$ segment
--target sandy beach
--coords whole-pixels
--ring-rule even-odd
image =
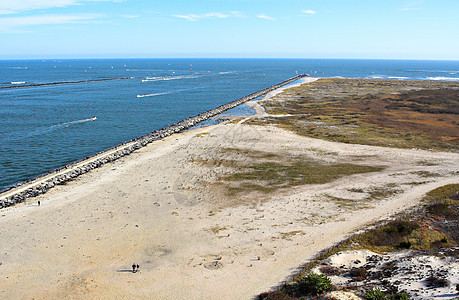
[[[150,299],[249,299],[272,288],[286,279],[302,264],[313,258],[315,254],[370,224],[394,215],[417,205],[426,192],[443,185],[458,182],[459,157],[458,153],[391,148],[331,142],[297,135],[277,127],[245,124],[248,118],[263,118],[267,114],[256,102],[249,102],[258,114],[244,119],[176,134],[142,148],[130,155],[96,169],[27,202],[0,211],[0,298],[5,299],[119,299],[123,298]],[[266,194],[258,192],[227,194],[220,179],[236,170],[224,163],[210,164],[221,160],[251,163],[255,157],[244,153],[276,154],[286,158],[302,157],[330,164],[345,163],[364,166],[380,166],[379,171],[342,176],[328,183],[291,186]],[[369,198],[370,191],[388,191],[379,197]],[[139,264],[139,272],[132,273],[132,263]],[[267,95],[265,100],[283,90],[279,89]],[[436,177],[424,177],[426,170]],[[342,199],[353,199],[344,204]]]

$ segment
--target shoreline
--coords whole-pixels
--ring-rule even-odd
[[[105,165],[65,185],[59,186],[33,200],[41,200],[41,207],[30,201],[1,210],[0,269],[3,279],[0,283],[0,293],[5,299],[22,298],[50,299],[75,298],[240,299],[250,299],[287,279],[298,267],[312,259],[319,251],[332,246],[367,225],[415,206],[429,189],[451,182],[457,182],[457,175],[450,173],[457,169],[457,154],[339,143],[304,137],[273,126],[244,125],[245,118],[236,122],[226,122],[173,135],[139,149],[130,156]],[[220,192],[217,184],[225,174],[238,172],[223,163],[233,161],[254,164],[262,153],[287,157],[303,156],[331,164],[343,162],[384,167],[382,171],[344,176],[327,183],[298,186],[267,194],[248,193],[240,197],[232,197]],[[365,192],[391,187],[395,182],[400,190],[380,199],[366,201]],[[426,170],[438,173],[439,177],[425,179],[415,173]],[[132,262],[141,265],[138,273],[129,272]],[[357,199],[348,205],[337,198]],[[435,162],[435,166],[420,164],[421,160]],[[419,185],[409,184],[420,180],[429,181]]]
[[[0,192],[0,209],[23,202],[27,198],[31,198],[45,193],[54,186],[64,184],[91,170],[130,154],[136,150],[141,148],[152,142],[159,140],[176,133],[189,129],[202,122],[253,99],[255,99],[292,82],[293,82],[309,75],[303,74],[293,77],[281,82],[228,103],[165,127],[154,131],[146,135],[138,137],[92,155],[63,166],[57,169],[49,171],[32,179],[17,183],[12,186]]]

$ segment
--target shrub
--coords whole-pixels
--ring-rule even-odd
[[[388,300],[408,300],[410,299],[410,295],[407,293],[395,293],[397,294],[393,294],[387,295],[385,299]]]
[[[296,285],[297,287],[297,292],[299,295],[312,294],[317,295],[323,293],[332,289],[332,285],[330,279],[324,274],[319,275],[311,273],[305,276],[298,281]]]
[[[414,222],[408,221],[401,220],[397,221],[393,221],[381,228],[370,231],[365,235],[367,240],[370,245],[375,246],[390,246],[395,247],[399,246],[403,238],[408,236],[415,230],[419,228],[419,225]]]
[[[384,300],[385,298],[385,294],[380,289],[376,288],[372,288],[372,289],[366,291],[365,295],[365,299],[368,300]]]
[[[402,249],[408,249],[412,246],[411,242],[407,241],[404,241],[400,242],[400,243],[398,247]]]
[[[334,275],[340,275],[342,273],[341,270],[336,267],[330,266],[324,266],[319,268],[320,272],[324,274],[329,276]]]
[[[356,279],[361,281],[362,280],[366,277],[367,273],[366,269],[362,267],[358,268],[352,268],[349,273],[351,277],[355,278]]]
[[[292,300],[297,299],[279,291],[274,291],[265,293],[259,295],[257,299],[260,300]]]
[[[395,293],[387,294],[379,289],[378,288],[374,288],[366,291],[365,298],[367,300],[409,300],[411,296],[407,293]]]
[[[428,287],[435,287],[433,288],[440,287],[445,287],[449,286],[449,283],[447,279],[433,275],[431,275],[426,279],[426,283]]]
[[[451,208],[449,203],[445,202],[440,202],[442,203],[436,203],[428,206],[427,209],[430,214],[442,216],[451,216],[455,213],[454,212]]]

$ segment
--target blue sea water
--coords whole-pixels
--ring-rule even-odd
[[[277,83],[300,73],[307,73],[318,77],[373,78],[436,80],[459,80],[459,61],[354,60],[300,59],[108,59],[102,60],[0,60],[0,87],[68,81],[93,80],[109,78],[132,77],[124,80],[88,82],[72,84],[0,89],[0,190],[20,181],[26,180],[48,171],[189,117]]]

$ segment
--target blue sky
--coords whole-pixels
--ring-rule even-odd
[[[459,59],[459,0],[228,0],[0,0],[0,59],[29,58],[100,58],[123,57],[264,57],[297,58],[366,58],[399,59]]]

